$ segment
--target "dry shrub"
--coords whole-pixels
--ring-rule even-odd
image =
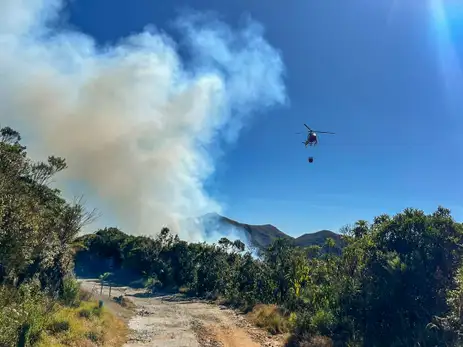
[[[128,309],[131,310],[132,310],[136,308],[136,306],[134,302],[128,298],[123,296],[124,295],[121,295],[117,297],[113,297],[113,300],[123,307]]]
[[[179,286],[178,292],[182,294],[189,294],[191,291],[191,289],[185,286],[181,286],[180,288]]]
[[[289,316],[284,313],[280,308],[275,305],[271,305],[257,304],[253,309],[248,315],[248,316],[253,323],[259,327],[263,328],[273,334],[277,334],[286,333],[291,330],[291,325],[289,321]]]
[[[85,289],[81,288],[80,287],[79,298],[82,301],[89,301],[93,300],[93,296],[92,292],[91,292]]]

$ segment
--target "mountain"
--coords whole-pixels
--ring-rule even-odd
[[[270,245],[276,238],[286,238],[293,241],[296,246],[303,247],[314,245],[323,246],[327,238],[333,238],[337,248],[342,248],[342,242],[341,235],[328,230],[322,230],[317,232],[305,234],[296,238],[289,236],[271,224],[259,225],[253,225],[242,223],[214,213],[210,213],[200,218],[203,225],[208,236],[219,235],[228,236],[230,238],[245,238],[248,243],[257,248],[264,248]]]
[[[295,239],[296,246],[307,247],[305,246],[316,245],[323,246],[326,240],[326,239],[330,238],[334,239],[337,246],[341,246],[342,242],[341,235],[333,232],[329,230],[321,230],[319,231],[305,234]]]

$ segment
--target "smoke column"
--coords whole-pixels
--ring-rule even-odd
[[[176,29],[183,35],[179,43],[152,27],[138,34],[129,36],[110,46],[98,46],[93,38],[63,25],[60,15],[64,3],[57,0],[1,0],[0,5],[0,121],[2,126],[8,125],[23,133],[31,155],[40,159],[49,154],[65,157],[69,167],[63,174],[63,182],[69,186],[79,184],[85,195],[94,198],[103,211],[110,211],[115,223],[126,232],[134,234],[156,234],[164,224],[189,241],[202,241],[204,236],[199,229],[182,228],[181,220],[213,211],[221,212],[220,204],[207,194],[203,187],[205,180],[213,174],[216,157],[209,154],[211,147],[217,148],[221,140],[236,141],[240,130],[253,115],[287,102],[283,80],[284,68],[280,54],[266,42],[261,25],[249,19],[240,30],[235,31],[209,14],[183,13],[176,22]],[[177,52],[180,44],[192,58],[187,65]]]

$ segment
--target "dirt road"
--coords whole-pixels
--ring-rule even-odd
[[[230,309],[198,300],[190,299],[178,294],[172,295],[147,296],[144,291],[125,287],[112,288],[111,297],[123,294],[133,302],[136,306],[134,310],[125,309],[115,302],[108,300],[108,288],[104,287],[103,298],[108,308],[127,322],[131,332],[129,340],[124,347],[140,347],[144,346],[157,347],[274,347],[280,347],[284,345],[284,336],[273,336],[262,330],[251,325],[244,316]],[[96,298],[99,298],[99,284],[92,280],[81,280],[82,285],[86,290],[97,292]]]

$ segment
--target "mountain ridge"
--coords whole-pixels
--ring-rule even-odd
[[[342,247],[342,242],[341,235],[330,230],[323,229],[312,233],[306,233],[297,237],[293,237],[285,233],[273,225],[269,224],[256,225],[243,223],[215,213],[208,213],[200,218],[208,234],[213,234],[218,232],[224,235],[235,235],[244,232],[244,236],[251,245],[260,249],[268,247],[276,238],[285,238],[293,241],[296,246],[301,247],[305,247],[314,245],[323,246],[327,238],[331,238],[335,241],[336,247]],[[235,230],[231,232],[230,228]]]

